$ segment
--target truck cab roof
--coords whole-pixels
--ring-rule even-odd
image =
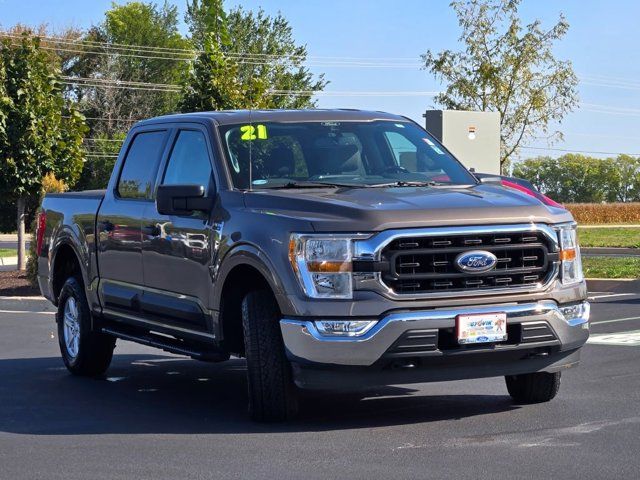
[[[151,123],[180,122],[193,119],[194,120],[210,119],[221,125],[270,121],[275,122],[336,121],[368,121],[383,120],[403,122],[410,121],[405,117],[379,111],[372,111],[353,109],[305,109],[299,110],[277,109],[265,109],[263,110],[229,110],[173,114],[156,117],[141,121],[136,125],[143,125]]]

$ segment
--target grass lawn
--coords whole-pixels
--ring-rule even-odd
[[[13,249],[0,249],[0,257],[4,258],[7,257],[12,257],[17,256],[17,250]]]
[[[640,258],[636,257],[582,257],[585,278],[640,278]]]
[[[622,227],[602,228],[582,228],[578,227],[579,242],[581,247],[617,247],[640,248],[640,228],[626,228]]]

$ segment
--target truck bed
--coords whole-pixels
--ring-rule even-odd
[[[97,276],[96,241],[96,216],[107,190],[88,190],[83,191],[47,194],[43,200],[42,209],[46,214],[46,226],[38,274],[40,286],[45,297],[54,300],[54,293],[49,282],[51,263],[45,260],[49,258],[49,248],[53,247],[53,242],[59,244],[64,243],[73,248],[83,267],[83,271],[86,275],[83,280],[89,284]]]

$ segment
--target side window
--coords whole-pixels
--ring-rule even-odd
[[[162,183],[166,185],[179,184],[191,184],[202,185],[208,187],[211,180],[212,170],[205,137],[201,131],[184,130],[179,132],[171,153]]]
[[[138,199],[150,198],[157,167],[164,144],[164,139],[167,131],[156,131],[152,132],[144,132],[136,135],[129,149],[118,181],[117,190],[119,196],[123,198]]]

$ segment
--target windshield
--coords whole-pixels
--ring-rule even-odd
[[[377,121],[372,122],[333,122],[265,123],[226,125],[220,128],[234,187],[248,190],[251,175],[251,188],[258,189],[297,187],[320,187],[326,184],[356,187],[442,185],[469,185],[477,183],[476,179],[428,133],[411,122]]]

